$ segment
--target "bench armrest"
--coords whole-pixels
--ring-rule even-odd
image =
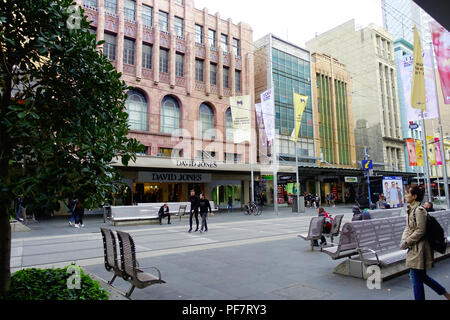
[[[374,250],[369,248],[363,247],[358,248],[356,249],[368,251],[369,251],[374,254],[375,254],[375,256],[377,260],[378,266],[380,263],[379,258],[377,252]]]
[[[152,269],[156,270],[158,273],[158,277],[159,279],[157,280],[161,280],[161,273],[159,269],[155,267],[148,267],[144,268],[138,268],[142,270]]]

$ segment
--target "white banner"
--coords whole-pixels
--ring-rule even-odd
[[[234,143],[241,143],[246,141],[251,142],[251,122],[252,118],[251,111],[251,98],[248,94],[247,96],[230,97],[230,104],[231,108],[233,125],[234,137]]]
[[[412,108],[411,103],[412,76],[413,70],[413,56],[408,55],[399,58],[398,63],[400,77],[400,81],[402,85],[407,118],[408,121],[417,121],[421,119],[421,111],[417,109]],[[432,57],[431,52],[425,51],[423,57],[425,75],[426,105],[426,110],[424,113],[424,119],[433,119],[438,118],[438,106],[436,96],[436,87],[433,72],[431,59]]]
[[[274,140],[275,132],[275,103],[274,92],[273,88],[272,88],[261,94],[261,106],[263,117],[265,129],[266,129],[267,139],[269,142]]]

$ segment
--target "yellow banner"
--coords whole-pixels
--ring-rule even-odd
[[[416,142],[416,146],[417,162],[417,166],[422,167],[424,166],[424,162],[423,147],[422,147],[423,145],[421,140],[417,140]]]
[[[233,128],[234,138],[234,143],[241,143],[247,141],[251,142],[251,99],[249,95],[243,96],[230,97],[230,103],[232,115]]]
[[[290,139],[293,141],[297,141],[298,139],[300,129],[301,125],[302,117],[308,101],[308,96],[304,96],[296,93],[294,93],[294,97],[295,121],[295,128],[292,133]]]
[[[413,80],[411,92],[411,103],[413,108],[421,110],[426,112],[426,102],[425,81],[424,74],[423,55],[418,32],[415,25],[414,34],[414,40],[413,75]]]
[[[427,136],[428,155],[428,159],[429,159],[431,165],[436,165],[436,161],[435,146],[435,141],[434,137],[431,136]]]

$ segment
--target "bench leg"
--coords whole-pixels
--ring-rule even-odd
[[[126,295],[127,298],[129,298],[133,292],[135,288],[135,287],[133,284],[129,291]]]
[[[312,239],[310,243],[311,243],[311,251],[314,251],[314,242]]]
[[[112,279],[107,283],[110,285],[112,285],[115,280],[117,276],[118,275],[114,275]]]

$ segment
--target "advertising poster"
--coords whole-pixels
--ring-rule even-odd
[[[415,139],[407,139],[406,142],[409,158],[409,166],[413,167],[416,166],[417,166],[417,157],[416,152]]]
[[[390,206],[390,208],[398,208],[403,207],[403,198],[404,194],[403,187],[402,177],[383,177],[383,193],[385,197],[386,201]]]
[[[440,77],[444,100],[445,100],[445,104],[450,104],[450,42],[450,33],[443,27],[436,23],[435,21],[430,22],[433,41],[433,46],[435,53],[437,64],[438,69]]]
[[[251,141],[251,100],[250,96],[238,96],[236,97],[230,97],[230,104],[231,108],[233,125],[234,133],[234,143],[241,143],[247,141]]]

